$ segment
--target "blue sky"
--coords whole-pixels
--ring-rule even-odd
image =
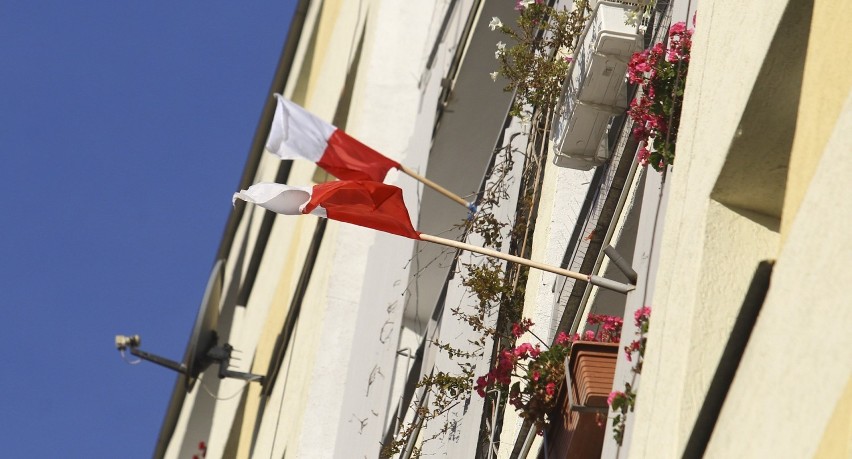
[[[0,242],[0,299],[4,316],[0,322],[0,375],[2,451],[5,457],[148,458],[153,450],[176,375],[154,364],[126,365],[112,345],[115,334],[141,334],[144,349],[176,360],[181,358],[226,221],[230,206],[285,38],[295,1],[34,1],[4,2],[0,8],[0,180],[2,223]]]

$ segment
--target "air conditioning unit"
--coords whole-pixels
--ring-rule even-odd
[[[576,50],[568,76],[564,82],[557,114],[553,122],[551,139],[556,148],[554,163],[559,166],[587,170],[608,161],[608,150],[602,154],[600,147],[612,116],[623,113],[628,106],[626,77],[627,65],[633,53],[642,49],[642,36],[638,34],[635,27],[625,25],[625,12],[633,6],[612,2],[599,2]]]
[[[553,161],[556,166],[566,168],[587,171],[606,162],[609,157],[609,146],[607,136],[603,136],[598,146],[594,155],[575,155],[571,156],[565,155],[555,155]]]
[[[560,116],[554,120],[552,140],[556,146],[556,154],[554,158],[554,164],[564,167],[586,170],[604,163],[609,158],[608,149],[600,150],[600,145],[608,126],[613,113],[598,106],[581,102],[573,98],[562,100],[562,106],[567,116]]]

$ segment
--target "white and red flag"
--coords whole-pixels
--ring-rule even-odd
[[[419,240],[421,235],[413,228],[400,188],[374,181],[334,181],[316,185],[312,187],[300,187],[274,183],[258,183],[234,195],[233,200],[238,198],[260,206],[277,213],[291,215],[310,214]]]
[[[391,168],[401,169],[400,163],[386,157],[296,104],[276,93],[277,105],[266,146],[267,150],[283,159],[303,159],[315,162],[320,167],[341,180],[369,180],[381,182]]]
[[[375,181],[342,181],[325,182],[308,188],[275,183],[258,183],[234,195],[232,200],[241,199],[280,214],[293,215],[309,214],[349,223],[421,241],[425,241],[474,252],[562,275],[624,293],[632,290],[636,286],[622,284],[607,279],[571,271],[473,245],[418,232],[413,228],[400,188]]]

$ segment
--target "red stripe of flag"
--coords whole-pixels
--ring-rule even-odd
[[[414,239],[420,239],[420,233],[413,228],[403,198],[401,188],[372,181],[335,181],[313,186],[311,199],[301,212],[308,214],[319,206],[326,210],[328,218]]]
[[[327,140],[328,144],[317,164],[320,167],[341,180],[369,180],[382,182],[390,169],[401,167],[399,163],[381,154],[337,128]]]

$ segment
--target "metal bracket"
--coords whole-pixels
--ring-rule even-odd
[[[626,284],[608,279],[604,277],[593,275],[589,275],[589,283],[593,285],[620,293],[625,294],[633,290],[637,287],[634,285]]]
[[[630,283],[635,285],[637,283],[638,275],[634,269],[630,265],[627,261],[612,245],[609,245],[603,250],[606,255],[613,263],[627,278]]]
[[[206,362],[201,369],[202,371],[210,364],[216,362],[219,366],[218,375],[220,379],[227,378],[233,378],[248,381],[256,381],[263,384],[265,379],[263,375],[233,371],[228,369],[234,347],[226,343],[221,346],[215,346],[209,349],[205,355]],[[141,338],[137,335],[129,336],[117,335],[115,340],[117,349],[122,352],[129,349],[130,353],[139,358],[170,369],[179,373],[189,376],[189,370],[186,362],[181,363],[138,349],[141,343]]]

